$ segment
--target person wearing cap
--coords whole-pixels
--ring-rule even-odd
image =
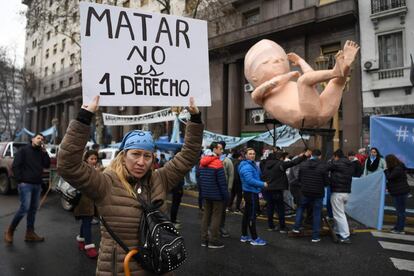
[[[160,208],[161,212],[167,213],[166,197],[170,191],[196,163],[201,147],[204,126],[201,121],[201,115],[192,98],[190,98],[189,112],[191,117],[186,127],[185,141],[181,152],[163,167],[153,171],[152,166],[154,159],[153,153],[155,146],[151,132],[138,130],[131,131],[125,135],[120,146],[120,151],[116,157],[103,172],[98,171],[82,162],[82,154],[90,134],[90,125],[94,114],[98,108],[99,97],[97,96],[88,105],[83,105],[76,120],[71,121],[60,146],[58,157],[58,172],[68,183],[72,183],[78,189],[94,201],[100,214],[106,221],[115,234],[130,248],[136,248],[138,244],[138,233],[141,219],[143,212],[137,200],[137,195],[147,202],[163,199],[164,203]],[[96,271],[96,275],[124,275],[123,262],[126,254],[103,226]],[[136,262],[130,262],[131,275],[150,275],[150,272],[146,271]]]

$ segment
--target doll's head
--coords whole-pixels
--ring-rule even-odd
[[[245,57],[244,67],[245,69],[245,76],[249,83],[255,87],[257,87],[266,81],[276,76],[290,72],[290,68],[288,58],[283,48],[276,43],[270,40],[263,39],[251,47],[247,53]]]

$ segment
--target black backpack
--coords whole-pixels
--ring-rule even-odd
[[[139,230],[139,236],[138,253],[135,258],[144,269],[158,274],[162,274],[176,269],[183,264],[187,257],[187,254],[183,238],[176,229],[168,217],[159,210],[163,203],[163,200],[157,200],[148,205],[139,195],[138,200],[141,204],[143,209],[143,213]],[[101,220],[113,239],[128,253],[129,249],[109,227],[101,216]]]

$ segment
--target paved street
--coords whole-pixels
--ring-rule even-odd
[[[264,219],[258,221],[258,231],[261,237],[268,241],[270,245],[263,247],[255,247],[239,242],[241,215],[229,214],[227,224],[232,236],[225,241],[226,248],[213,250],[200,247],[199,235],[200,213],[195,206],[196,199],[186,196],[179,213],[179,218],[182,222],[183,226],[182,232],[185,238],[189,253],[188,262],[175,274],[183,275],[308,275],[412,275],[407,271],[399,269],[413,269],[414,253],[414,236],[399,236],[362,230],[352,237],[354,243],[350,245],[341,245],[332,243],[329,237],[323,237],[321,242],[317,244],[312,244],[309,237],[301,238],[289,238],[285,235],[274,232],[267,232]],[[38,214],[37,231],[46,237],[46,242],[37,244],[30,244],[23,241],[25,225],[25,221],[22,222],[15,236],[15,242],[13,246],[6,246],[2,239],[0,243],[0,275],[29,275],[33,276],[42,275],[94,275],[96,262],[87,258],[76,247],[75,237],[79,227],[72,214],[63,210],[60,206],[58,195],[52,193],[44,206]],[[0,196],[0,228],[2,232],[10,221],[18,203],[17,195]],[[98,226],[93,226],[94,236],[98,240]]]

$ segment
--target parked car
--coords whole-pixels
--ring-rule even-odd
[[[13,160],[15,155],[21,147],[25,146],[28,143],[18,142],[0,142],[0,194],[6,194],[13,190],[17,189],[17,184],[14,177],[12,169]]]
[[[28,144],[25,142],[0,142],[0,194],[8,194],[9,192],[17,189],[17,184],[12,170],[12,166],[14,158],[19,149]],[[48,188],[49,182],[50,169],[45,169],[42,176],[43,181],[42,186],[43,191]],[[51,168],[56,168],[56,155],[54,156],[49,153],[49,155],[51,158]]]
[[[106,148],[99,150],[99,158],[101,159],[102,165],[103,167],[107,167],[110,163],[116,156],[118,154],[119,150],[118,148]]]

